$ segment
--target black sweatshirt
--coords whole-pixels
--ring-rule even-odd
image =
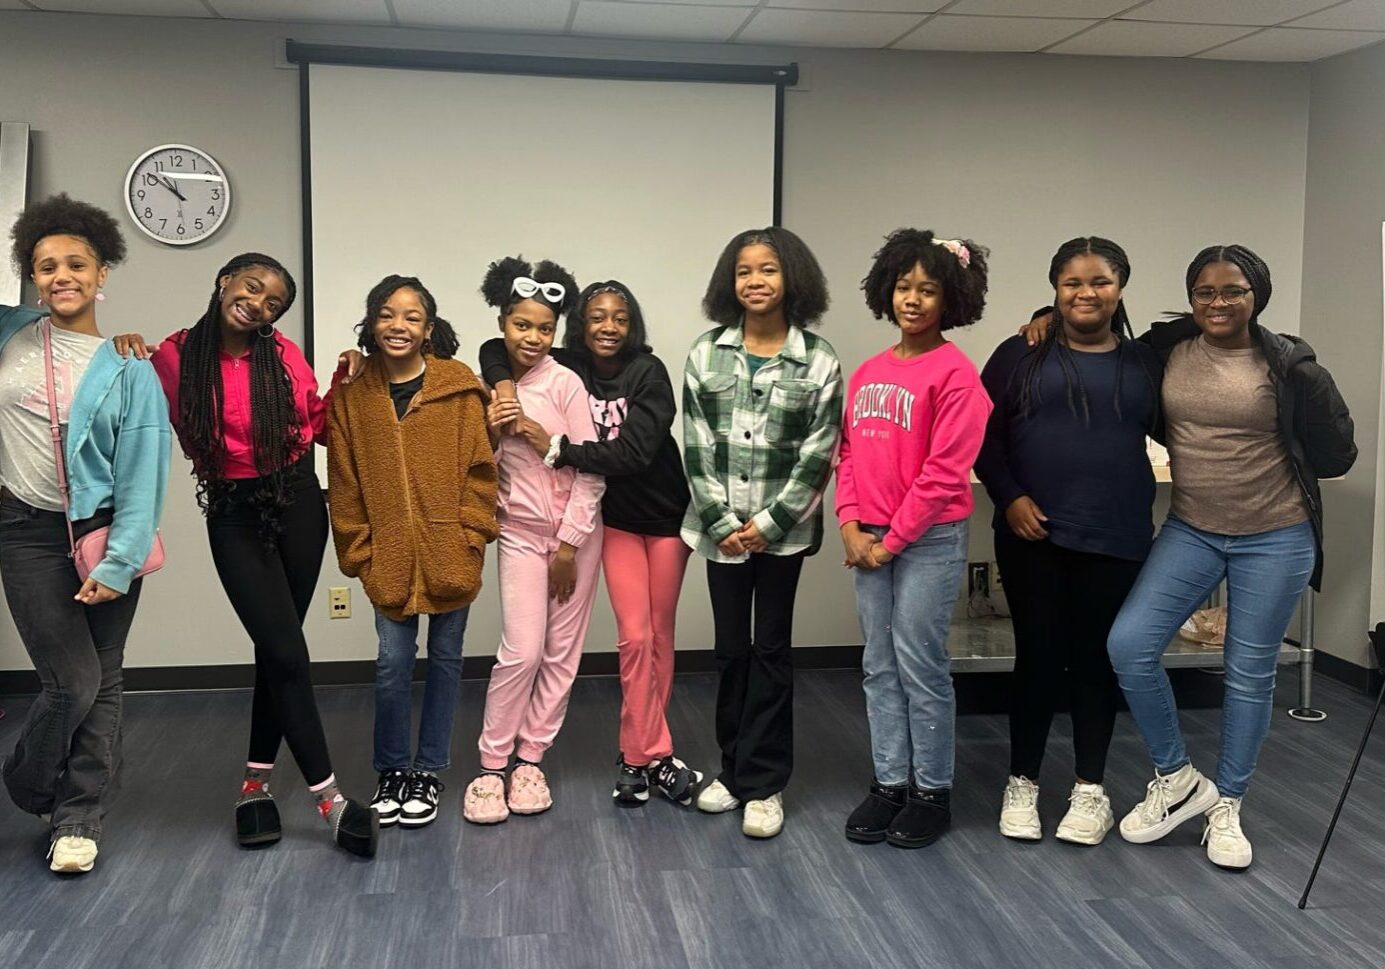
[[[667,370],[654,354],[642,352],[624,360],[620,371],[609,379],[597,374],[590,352],[554,347],[551,353],[555,360],[580,375],[587,389],[597,441],[577,445],[563,439],[556,465],[607,477],[607,488],[601,504],[604,524],[640,535],[678,536],[690,496],[677,443],[670,432],[676,415],[675,399]],[[503,339],[494,338],[480,346],[480,363],[484,380],[492,386],[502,380],[513,379]]]

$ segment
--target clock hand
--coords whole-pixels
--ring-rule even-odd
[[[181,201],[186,201],[186,197],[182,195],[174,184],[165,177],[160,176],[160,180],[161,184],[176,196]]]
[[[225,180],[222,176],[199,173],[184,173],[164,172],[161,177],[170,178],[176,180],[192,180],[216,182],[224,182]]]

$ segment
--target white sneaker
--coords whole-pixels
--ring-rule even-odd
[[[1201,813],[1208,811],[1217,801],[1219,796],[1215,785],[1188,763],[1167,776],[1156,773],[1154,780],[1147,785],[1147,797],[1122,819],[1120,826],[1121,835],[1127,842],[1144,844],[1159,840],[1184,822]]]
[[[1036,841],[1041,839],[1042,831],[1040,819],[1037,809],[1038,786],[1032,781],[1024,777],[1010,776],[1003,794],[999,825],[1000,832],[1003,836],[1014,839]]]
[[[747,801],[743,818],[742,831],[744,835],[756,838],[770,838],[779,834],[783,826],[784,817],[782,801],[782,793],[777,793],[767,798]]]
[[[1206,812],[1207,823],[1202,839],[1206,847],[1209,861],[1223,868],[1242,869],[1249,867],[1252,861],[1252,846],[1242,831],[1239,818],[1242,798],[1220,797],[1212,808]]]
[[[697,799],[696,804],[698,810],[707,813],[722,813],[734,810],[740,806],[740,801],[735,797],[731,793],[720,780],[715,780],[702,790]]]
[[[91,872],[98,852],[97,843],[89,838],[73,836],[61,836],[50,845],[49,857],[50,861],[50,870],[57,873],[72,874]]]
[[[1056,839],[1066,842],[1085,845],[1099,845],[1114,824],[1114,818],[1109,798],[1100,784],[1076,783],[1070,796],[1070,807],[1056,830]]]

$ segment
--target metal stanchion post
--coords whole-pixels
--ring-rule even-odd
[[[1327,713],[1312,707],[1312,681],[1315,650],[1314,643],[1314,614],[1315,594],[1311,586],[1305,592],[1301,602],[1300,621],[1299,701],[1297,706],[1288,711],[1289,717],[1306,722],[1320,722],[1326,719]]]

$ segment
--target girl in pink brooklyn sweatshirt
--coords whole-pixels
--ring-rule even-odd
[[[553,805],[540,761],[562,725],[588,625],[601,563],[600,503],[605,487],[604,478],[553,465],[562,436],[578,444],[596,439],[583,380],[548,356],[560,317],[569,311],[577,295],[577,284],[563,268],[547,261],[534,267],[515,257],[491,264],[482,286],[483,297],[500,311],[500,324],[516,385],[517,399],[493,398],[486,417],[497,444],[500,531],[498,561],[503,633],[490,681],[479,748],[482,773],[468,786],[463,805],[464,818],[478,824],[503,822],[511,812],[537,815]],[[546,458],[540,458],[524,436],[504,433],[521,411],[555,433],[555,445]],[[512,752],[518,761],[505,781]]]

